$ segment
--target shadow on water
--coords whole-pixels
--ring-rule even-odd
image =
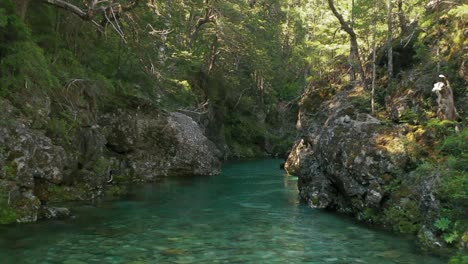
[[[94,205],[79,205],[73,211],[76,218],[62,221],[49,221],[26,225],[16,225],[0,228],[0,263],[140,263],[380,263],[423,263],[432,264],[445,263],[445,260],[425,255],[417,249],[413,240],[362,225],[347,217],[309,208],[298,201],[297,178],[285,176],[279,168],[280,160],[232,162],[226,165],[221,176],[169,178],[154,184],[135,186],[127,198],[116,201],[104,201]]]

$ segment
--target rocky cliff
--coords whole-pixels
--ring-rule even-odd
[[[203,134],[198,125],[188,116],[175,112],[169,113],[153,108],[118,109],[107,113],[100,113],[94,110],[89,100],[77,111],[76,124],[70,125],[57,118],[50,118],[50,102],[43,107],[44,116],[26,115],[7,100],[0,98],[0,223],[19,222],[33,222],[39,219],[66,216],[70,213],[68,209],[53,207],[54,202],[69,200],[91,200],[102,196],[106,193],[119,193],[129,182],[140,181],[153,181],[160,177],[188,175],[211,175],[220,173],[219,151]],[[35,118],[43,121],[43,125],[37,125]],[[51,101],[35,98],[36,101]]]
[[[409,166],[409,159],[404,146],[405,135],[409,130],[403,126],[385,126],[377,119],[366,113],[360,113],[353,104],[352,97],[360,91],[353,90],[344,92],[317,107],[318,113],[313,118],[307,118],[305,113],[301,113],[301,129],[304,134],[294,147],[285,166],[289,173],[301,176],[299,186],[301,197],[307,200],[312,207],[323,208],[332,208],[341,211],[359,213],[364,208],[379,208],[386,194],[383,185],[396,178]],[[306,96],[315,96],[311,94]]]
[[[436,134],[421,126],[407,123],[397,123],[372,116],[363,102],[364,90],[358,87],[349,87],[332,97],[324,98],[320,95],[320,89],[312,89],[305,93],[300,102],[300,111],[297,125],[301,135],[295,144],[284,167],[288,173],[299,176],[298,186],[301,198],[312,207],[329,209],[350,214],[361,220],[391,227],[395,230],[406,233],[418,233],[421,241],[426,248],[441,248],[445,242],[435,224],[436,220],[441,217],[440,187],[444,173],[435,168],[426,168],[420,162],[431,155],[430,149],[436,140]]]

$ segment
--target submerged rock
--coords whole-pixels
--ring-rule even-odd
[[[41,209],[41,218],[47,219],[64,218],[68,218],[70,215],[70,211],[68,208],[60,207],[51,207],[43,206]]]

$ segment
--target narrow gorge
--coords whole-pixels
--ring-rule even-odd
[[[468,131],[468,73],[467,6],[463,1],[273,0],[246,1],[125,0],[0,0],[0,262],[5,263],[432,263],[468,263]]]

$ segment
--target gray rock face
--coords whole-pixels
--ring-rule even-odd
[[[53,183],[60,183],[63,176],[62,171],[66,163],[66,154],[63,148],[53,145],[50,139],[38,131],[30,129],[24,123],[18,122],[13,122],[9,125],[0,128],[0,144],[9,150],[5,155],[10,167],[16,175],[19,185],[25,187],[34,187],[34,179],[44,179]]]
[[[205,137],[197,124],[189,117],[180,113],[167,113],[155,109],[144,111],[119,111],[102,116],[99,123],[93,123],[95,118],[88,118],[86,122],[70,131],[71,143],[65,147],[55,145],[51,138],[47,137],[44,131],[32,128],[38,124],[35,119],[27,118],[7,100],[0,98],[0,206],[6,206],[16,214],[16,223],[35,222],[40,218],[48,218],[67,217],[70,213],[68,209],[51,207],[47,204],[50,200],[57,201],[64,199],[72,200],[76,198],[82,200],[94,199],[102,195],[111,169],[117,170],[126,177],[133,176],[133,180],[152,181],[157,177],[179,175],[212,175],[220,172],[219,153],[214,144]],[[41,114],[49,115],[45,106]],[[50,102],[46,101],[44,105],[48,106]]]
[[[63,148],[53,144],[50,138],[46,137],[43,132],[36,130],[30,128],[31,123],[21,119],[18,114],[17,110],[6,100],[0,100],[0,110],[2,114],[0,117],[0,146],[2,146],[0,156],[0,186],[7,186],[9,204],[16,208],[18,217],[17,222],[35,222],[38,218],[38,213],[41,206],[41,202],[34,191],[37,182],[41,181],[56,184],[61,183],[63,178],[63,171],[67,163],[67,155]]]
[[[314,108],[318,111],[311,117],[303,112],[300,119],[302,136],[295,145],[288,159],[285,167],[288,173],[299,176],[299,184],[300,196],[308,202],[310,206],[320,208],[330,208],[345,212],[357,214],[365,208],[380,208],[386,193],[384,189],[384,185],[398,176],[410,162],[404,146],[405,135],[405,128],[401,126],[390,127],[381,124],[379,120],[365,113],[359,113],[352,104],[354,90],[344,92]],[[314,96],[313,93],[306,96]]]
[[[172,164],[179,164],[174,171],[184,172],[184,171],[198,175],[211,175],[220,173],[220,164],[219,157],[221,157],[221,153],[212,142],[205,137],[197,123],[193,119],[186,115],[176,112],[171,112],[169,118],[169,125],[175,132],[175,136],[177,147],[177,155],[173,157]]]
[[[101,122],[108,142],[107,147],[115,153],[120,165],[119,169],[128,171],[143,180],[153,180],[157,177],[180,175],[210,175],[219,173],[221,164],[217,156],[218,152],[214,144],[205,137],[196,122],[186,115],[179,113],[152,112],[148,113],[140,112],[122,112],[104,116]]]
[[[425,134],[416,126],[394,124],[382,124],[379,120],[364,112],[359,96],[362,92],[357,88],[340,93],[321,103],[318,93],[307,92],[301,100],[298,125],[301,136],[294,146],[285,165],[286,172],[299,176],[298,186],[301,198],[314,208],[326,208],[350,214],[361,220],[382,224],[404,233],[417,233],[423,247],[436,250],[443,245],[433,225],[440,213],[441,205],[436,196],[438,178],[437,171],[429,171],[422,177],[417,176],[415,161],[411,147],[421,142],[431,138],[431,134]]]

